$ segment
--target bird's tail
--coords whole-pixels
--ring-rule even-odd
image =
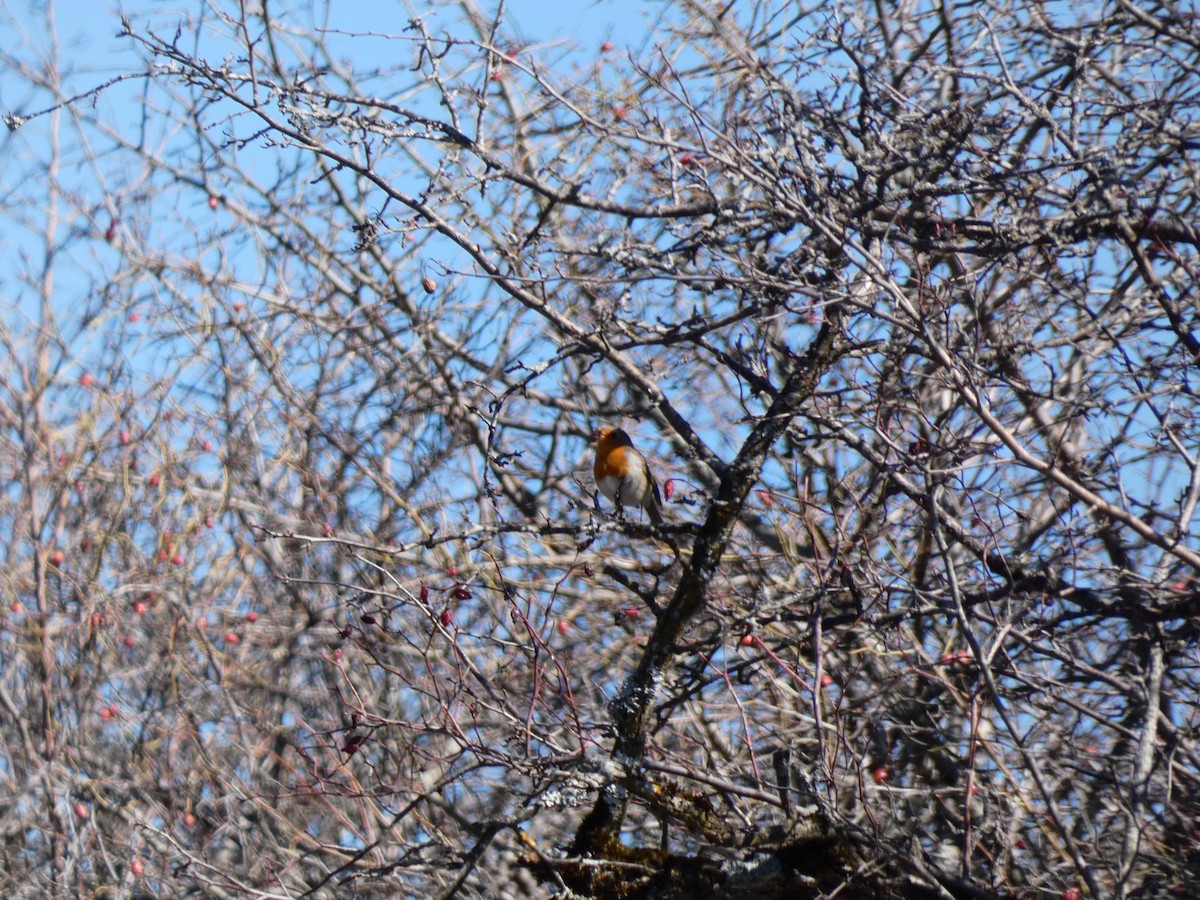
[[[665,523],[661,510],[661,499],[657,485],[655,484],[652,491],[647,492],[643,504],[644,508],[652,522],[656,526],[661,526]]]

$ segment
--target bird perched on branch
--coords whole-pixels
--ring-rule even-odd
[[[645,510],[655,525],[662,525],[661,498],[658,487],[650,471],[645,457],[634,447],[628,434],[620,428],[604,427],[595,432],[596,454],[593,470],[596,485],[601,493],[616,504],[619,514],[625,505],[639,505]]]

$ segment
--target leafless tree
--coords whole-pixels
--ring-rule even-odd
[[[5,896],[1112,898],[1194,896],[1200,891],[1199,615],[1200,608],[1197,202],[1200,197],[1200,33],[1194,9],[1174,4],[711,3],[663,0],[646,38],[587,47],[533,41],[535,25],[464,0],[384,15],[367,32],[339,21],[337,4],[300,9],[207,0],[188,18],[152,9],[120,20],[129,55],[120,75],[79,83],[50,37],[11,45],[2,61],[27,92],[6,116],[7,219],[15,236],[4,281],[0,518],[13,536],[1,552],[0,885]],[[598,498],[590,470],[594,427],[625,426],[663,483],[667,523],[658,529]]]

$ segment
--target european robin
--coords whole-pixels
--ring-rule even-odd
[[[596,456],[593,469],[596,485],[604,496],[615,503],[619,512],[626,505],[639,505],[645,510],[655,525],[663,525],[660,493],[644,456],[634,447],[628,434],[620,428],[604,427],[595,432]]]

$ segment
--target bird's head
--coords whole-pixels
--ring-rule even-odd
[[[632,442],[629,436],[623,429],[606,426],[597,429],[593,434],[593,438],[599,449],[609,449],[622,446],[632,446]]]

